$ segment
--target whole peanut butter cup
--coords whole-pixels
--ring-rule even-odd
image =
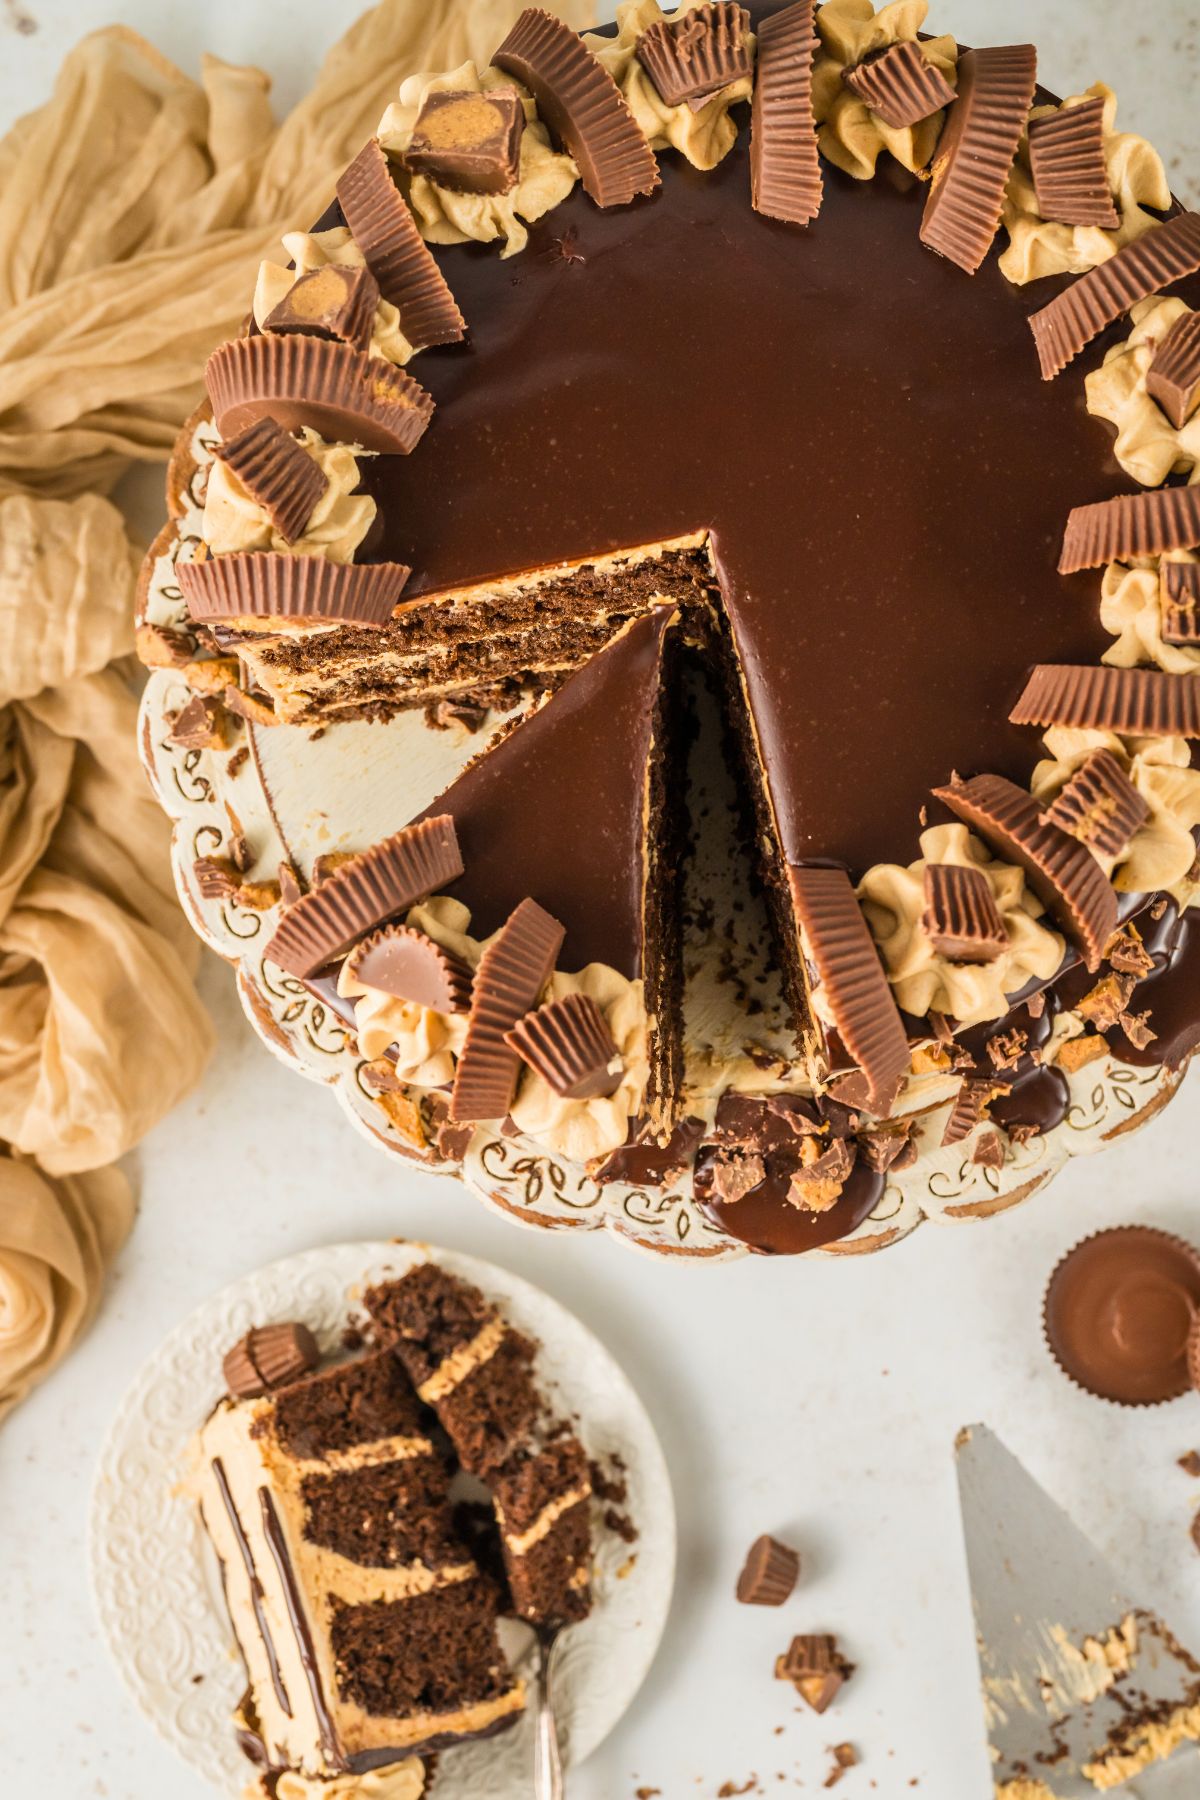
[[[214,446],[212,455],[226,466],[246,493],[259,505],[278,533],[290,544],[303,536],[315,509],[329,488],[328,479],[316,460],[273,419],[264,416],[229,441]]]
[[[672,21],[660,18],[637,39],[637,56],[666,105],[674,107],[687,102],[702,102],[730,84],[752,73],[753,61],[747,41],[751,17],[746,9],[732,0],[714,0],[710,6],[697,8]]]
[[[1030,320],[1044,379],[1054,379],[1108,326],[1116,322],[1134,305],[1200,270],[1200,214],[1183,213],[1145,233],[1106,262],[1082,276]]]
[[[1074,1383],[1099,1399],[1126,1406],[1155,1406],[1181,1397],[1193,1385],[1188,1351],[1200,1302],[1200,1254],[1186,1241],[1153,1227],[1134,1225],[1101,1232],[1080,1242],[1058,1265],[1048,1285],[1044,1311],[1045,1336],[1056,1361]]]
[[[503,1119],[510,1109],[518,1081],[520,1060],[506,1038],[535,1006],[555,965],[565,934],[564,927],[532,899],[523,901],[486,948],[476,974],[467,1036],[458,1062],[449,1115],[454,1123]]]
[[[925,903],[922,926],[935,951],[952,963],[981,964],[997,960],[1008,947],[1008,935],[988,880],[981,870],[959,865],[928,864],[924,875]]]
[[[622,1083],[623,1069],[619,1053],[600,1007],[586,994],[572,994],[528,1013],[505,1037],[505,1042],[561,1097],[579,1101],[613,1095]]]
[[[790,223],[806,225],[819,215],[824,191],[813,105],[813,74],[817,43],[814,0],[798,0],[761,22],[758,33],[758,58],[752,110],[751,143],[752,204],[759,213]]]
[[[921,240],[929,247],[974,275],[981,268],[999,229],[1006,187],[1037,87],[1037,52],[1031,44],[966,51],[959,60],[957,98],[951,107],[933,161],[930,189],[921,229]]]
[[[388,622],[411,571],[402,563],[341,564],[320,557],[271,552],[238,552],[177,565],[177,578],[192,618],[198,621],[245,618],[276,619],[283,623],[339,623],[378,627]]]
[[[940,71],[929,62],[918,43],[912,40],[901,40],[843,73],[844,84],[885,124],[894,129],[906,129],[920,123],[956,100],[957,91]]]
[[[371,357],[342,342],[308,335],[265,334],[226,342],[209,358],[205,378],[217,425],[224,439],[234,436],[264,417],[271,417],[289,432],[309,427],[326,440],[390,454],[407,454],[422,439],[435,405],[421,385],[382,358]]]
[[[1200,547],[1200,487],[1160,489],[1073,508],[1069,518],[1058,569],[1063,575],[1101,566],[1111,561],[1129,561],[1174,551]]]
[[[1156,670],[1079,665],[1043,665],[1036,668],[1009,718],[1014,724],[1103,730],[1126,736],[1200,738],[1200,675],[1163,673]]]
[[[398,309],[403,333],[416,349],[462,340],[467,328],[454,297],[393,178],[387,156],[377,139],[371,138],[338,180],[336,192],[345,220],[383,296]]]
[[[1030,164],[1040,213],[1043,220],[1074,226],[1095,227],[1116,230],[1122,222],[1110,188],[1105,152],[1104,101],[1097,95],[1076,105],[1063,106],[1029,123]]]
[[[793,1593],[800,1575],[801,1559],[795,1550],[766,1533],[756,1539],[750,1549],[736,1585],[736,1598],[741,1604],[776,1607],[783,1605]]]

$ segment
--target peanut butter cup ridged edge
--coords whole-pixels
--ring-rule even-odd
[[[348,950],[358,939],[459,878],[465,872],[452,818],[440,815],[407,827],[355,858],[286,910],[264,956],[287,972],[303,980]]]
[[[758,59],[752,109],[751,140],[752,205],[756,211],[787,223],[806,225],[818,216],[825,195],[813,106],[813,71],[818,44],[813,0],[795,0],[792,5],[762,21],[758,33]]]
[[[328,442],[355,444],[381,453],[408,454],[423,437],[435,407],[431,397],[415,380],[382,359],[370,357],[341,342],[310,336],[265,334],[228,341],[210,356],[204,375],[217,426],[224,438],[236,435],[263,416],[272,417],[287,430],[313,429]]]
[[[329,480],[317,461],[273,419],[264,417],[230,440],[213,446],[213,456],[225,465],[250,497],[260,506],[280,534],[291,544],[302,537],[319,502],[328,490]]]
[[[1170,674],[1143,668],[1130,669],[1093,665],[1040,665],[1035,670],[1009,718],[1014,725],[1104,730],[1123,736],[1200,738],[1200,674]]]
[[[1029,123],[1030,161],[1040,215],[1045,222],[1117,230],[1122,222],[1112,194],[1105,155],[1104,100],[1096,95],[1075,106],[1064,106]]]
[[[1113,258],[1079,278],[1045,308],[1031,315],[1029,322],[1036,343],[1044,380],[1055,379],[1103,330],[1139,302],[1200,270],[1200,214],[1187,212],[1154,227],[1118,252]]]
[[[858,903],[849,875],[841,868],[790,865],[788,875],[795,911],[805,936],[808,952],[821,980],[822,990],[843,1041],[870,1084],[875,1110],[886,1113],[911,1063],[906,1034],[873,937]]]
[[[1112,561],[1129,561],[1173,551],[1200,547],[1200,487],[1160,489],[1073,508],[1068,521],[1058,571],[1066,575],[1103,566]]]
[[[1200,1353],[1200,1312],[1189,1339],[1189,1375],[1162,1397],[1136,1399],[1116,1398],[1091,1386],[1067,1365],[1065,1347],[1061,1350],[1055,1339],[1057,1334],[1052,1314],[1058,1290],[1072,1264],[1091,1253],[1096,1246],[1121,1240],[1126,1244],[1149,1243],[1178,1252],[1181,1266],[1190,1264],[1200,1279],[1200,1254],[1194,1245],[1173,1233],[1149,1225],[1129,1224],[1096,1231],[1077,1242],[1058,1260],[1047,1282],[1042,1307],[1042,1327],[1044,1342],[1056,1366],[1077,1391],[1105,1405],[1127,1410],[1152,1410],[1185,1397],[1197,1383],[1190,1367],[1190,1348],[1194,1343]]]
[[[551,973],[566,933],[562,925],[532,900],[524,900],[486,949],[476,974],[467,1035],[458,1061],[449,1114],[454,1123],[501,1119],[507,1114],[515,1094],[520,1060],[504,1039],[535,1005]]]
[[[469,1012],[473,973],[466,963],[421,931],[406,925],[391,925],[373,933],[356,946],[347,959],[347,972],[363,985],[448,1015]]]
[[[966,51],[959,61],[957,100],[951,109],[934,157],[930,188],[920,232],[921,241],[971,274],[977,273],[990,251],[999,228],[1007,184],[1036,91],[1037,51],[1031,44]]]
[[[370,138],[335,185],[337,198],[353,237],[386,300],[397,307],[405,336],[417,350],[463,339],[467,324],[392,175],[387,156],[377,139]]]
[[[1076,943],[1089,970],[1097,970],[1118,923],[1117,895],[1093,855],[1076,840],[1048,823],[1031,794],[1002,777],[985,775],[934,790],[934,795],[986,842],[999,849],[1024,869],[1031,887]]]
[[[657,190],[661,180],[656,159],[614,79],[572,29],[546,11],[532,7],[521,14],[493,58],[494,64],[524,84],[534,96],[540,117],[576,160],[585,191],[601,208],[623,205]]]
[[[911,40],[902,40],[890,46],[879,56],[846,71],[843,77],[846,86],[888,127],[900,130],[915,126],[956,101],[958,91],[924,55],[919,44]]]
[[[714,0],[714,5],[685,16],[684,25],[693,27],[695,38],[684,48],[669,21],[661,18],[644,31],[637,41],[636,54],[666,104],[672,106],[713,95],[739,78],[752,73],[753,63],[746,41],[751,19],[747,9],[733,0]]]
[[[605,1098],[615,1093],[622,1081],[622,1069],[611,1072],[610,1065],[620,1057],[600,1007],[586,994],[571,994],[527,1014],[506,1036],[505,1042],[561,1096],[576,1099]]]
[[[410,572],[404,564],[342,564],[320,557],[271,552],[238,552],[197,562],[179,562],[176,576],[193,620],[268,618],[297,623],[325,621],[379,628],[390,619]]]

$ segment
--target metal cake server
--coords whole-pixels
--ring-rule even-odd
[[[561,1626],[545,1626],[537,1629],[538,1657],[536,1692],[536,1716],[534,1800],[564,1800],[565,1789],[553,1700],[553,1666],[555,1650],[562,1635]]]
[[[997,1794],[1013,1782],[1014,1793],[1065,1800],[1095,1800],[1096,1792],[1116,1792],[1146,1800],[1200,1800],[1200,1751],[1194,1741],[1172,1746],[1164,1725],[1193,1709],[1193,1733],[1200,1720],[1200,1663],[1179,1645],[1162,1620],[1125,1596],[1110,1565],[988,1428],[976,1425],[960,1433],[957,1458],[961,1506],[976,1625],[984,1702]]]

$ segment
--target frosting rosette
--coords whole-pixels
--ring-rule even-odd
[[[578,994],[589,997],[598,1005],[624,1064],[621,1084],[612,1096],[573,1101],[556,1094],[539,1074],[526,1068],[510,1115],[522,1132],[552,1151],[582,1164],[611,1152],[627,1142],[629,1121],[640,1111],[649,1074],[648,1029],[642,981],[630,980],[606,965],[593,963],[577,974],[553,973],[545,997],[554,1001]]]
[[[361,477],[357,458],[370,453],[347,446],[326,443],[315,431],[305,428],[296,440],[322,471],[328,483],[301,537],[290,542],[276,530],[263,507],[250,495],[226,463],[216,459],[211,465],[207,483],[203,528],[204,540],[214,555],[259,551],[316,556],[338,563],[350,563],[376,517],[376,503],[370,496],[356,492]]]
[[[1049,981],[1062,963],[1064,939],[1046,924],[1043,905],[1027,886],[1022,870],[991,858],[985,846],[960,823],[925,830],[920,839],[922,858],[908,867],[880,864],[867,873],[857,892],[881,955],[897,1001],[903,1011],[922,1018],[934,1011],[967,1026],[1004,1017],[1010,1009],[1010,999],[1032,980]],[[963,964],[950,962],[935,949],[922,924],[925,908],[925,869],[930,864],[955,865],[978,870],[986,877],[1005,927],[1009,947],[991,963]]]
[[[710,8],[713,0],[687,0],[674,12],[664,13],[656,0],[626,0],[617,10],[618,33],[616,38],[585,34],[585,42],[617,83],[635,119],[653,150],[674,148],[698,169],[709,171],[722,161],[735,143],[738,127],[729,112],[733,105],[752,98],[753,77],[746,75],[724,86],[695,109],[685,101],[673,106],[664,101],[636,53],[638,39],[651,27],[663,21],[670,28],[691,13],[701,13]]]
[[[1111,422],[1118,430],[1114,453],[1122,468],[1145,487],[1159,487],[1171,474],[1187,474],[1191,483],[1200,482],[1200,413],[1195,413],[1181,429],[1175,426],[1147,390],[1147,378],[1159,349],[1173,326],[1192,311],[1181,299],[1153,296],[1132,308],[1133,329],[1126,341],[1111,348],[1102,366],[1086,377],[1088,411]]]
[[[330,265],[354,268],[365,267],[365,259],[348,228],[342,226],[311,233],[295,231],[284,234],[282,244],[293,266],[288,268],[266,260],[260,264],[252,310],[256,324],[262,330],[268,317],[285,298],[295,283],[303,276]],[[387,360],[397,366],[404,366],[416,352],[401,329],[399,310],[390,302],[381,297],[377,304],[369,353]]]
[[[1036,765],[1032,780],[1033,796],[1046,805],[1052,801],[1092,753],[1103,748],[1116,756],[1151,812],[1147,821],[1117,858],[1098,858],[1119,891],[1137,893],[1169,892],[1183,908],[1196,903],[1198,889],[1188,877],[1197,857],[1193,830],[1200,825],[1200,771],[1191,767],[1190,747],[1184,739],[1165,737],[1125,740],[1109,732],[1055,727],[1044,735],[1049,758]]]
[[[414,74],[401,85],[399,99],[387,108],[376,133],[384,151],[399,159],[410,145],[420,111],[429,94],[442,91],[483,92],[496,88],[515,89],[523,99],[526,115],[517,185],[507,194],[462,193],[438,183],[426,175],[410,173],[397,164],[394,171],[405,192],[421,234],[429,242],[448,245],[472,241],[487,243],[503,238],[505,258],[520,253],[528,244],[527,224],[536,222],[568,197],[578,180],[578,169],[570,156],[554,150],[546,127],[538,120],[535,102],[512,78],[493,67],[480,68],[471,60],[450,72]]]
[[[1051,275],[1082,274],[1098,267],[1159,222],[1156,213],[1168,210],[1173,201],[1163,159],[1146,139],[1115,130],[1118,103],[1115,93],[1103,83],[1095,83],[1086,93],[1068,98],[1063,104],[1069,108],[1098,97],[1103,101],[1103,154],[1110,188],[1121,220],[1116,230],[1097,226],[1072,226],[1042,219],[1031,167],[1028,137],[1024,136],[1009,180],[1002,219],[1011,240],[999,260],[1000,269],[1013,284],[1022,285]],[[1030,115],[1034,120],[1058,111],[1058,107],[1035,107]]]
[[[456,1059],[467,1036],[467,1014],[446,1014],[356,981],[348,962],[343,964],[338,981],[338,994],[354,1001],[358,1044],[363,1055],[374,1062],[393,1049],[396,1078],[419,1088],[433,1089],[449,1085],[454,1079]],[[475,969],[486,946],[468,935],[470,912],[461,902],[445,896],[436,896],[410,909],[404,922]]]
[[[843,82],[844,73],[875,54],[898,43],[918,41],[928,13],[928,0],[895,0],[876,11],[871,0],[827,0],[815,16],[820,45],[814,71],[813,102],[822,155],[854,178],[867,181],[874,176],[879,156],[886,151],[913,173],[926,169],[933,157],[946,115],[940,110],[912,127],[891,128]],[[956,82],[958,47],[953,36],[942,35],[921,43],[922,54],[952,85]]]
[[[377,1770],[329,1777],[314,1776],[291,1770],[267,1777],[260,1777],[244,1790],[243,1800],[418,1800],[425,1791],[425,1770],[419,1758],[409,1757],[388,1767]]]

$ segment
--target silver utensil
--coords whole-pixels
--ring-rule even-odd
[[[1171,1746],[1169,1736],[1155,1736],[1148,1722],[1176,1720],[1200,1704],[1200,1664],[1179,1645],[1162,1620],[1127,1597],[1105,1559],[988,1428],[976,1425],[959,1434],[957,1463],[961,1506],[977,1633],[986,1720],[993,1758],[996,1792],[1023,1779],[1059,1800],[1094,1800],[1099,1790],[1139,1796],[1141,1800],[1200,1800],[1200,1754],[1194,1741]],[[1109,1760],[1102,1788],[1093,1777],[1106,1757],[1143,1750],[1148,1758],[1144,1771]]]
[[[537,1629],[538,1657],[536,1693],[535,1777],[534,1786],[535,1800],[563,1800],[565,1789],[553,1699],[554,1655],[562,1635],[561,1626],[544,1626]]]

